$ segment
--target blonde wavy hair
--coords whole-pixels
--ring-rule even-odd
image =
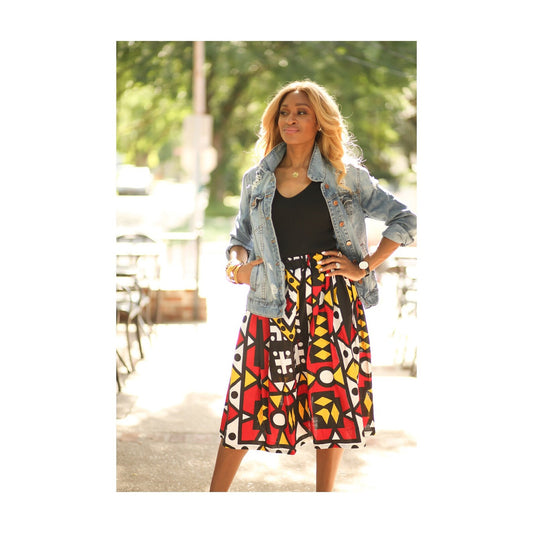
[[[269,103],[262,116],[260,133],[256,146],[258,156],[263,157],[267,154],[277,145],[283,141],[278,126],[278,119],[281,105],[285,97],[291,92],[298,91],[305,93],[310,101],[321,131],[317,132],[316,141],[323,156],[330,162],[337,172],[337,183],[341,182],[346,174],[345,162],[349,159],[360,164],[362,159],[356,153],[360,153],[360,149],[355,143],[355,139],[349,132],[335,100],[325,88],[309,80],[291,82],[281,88]]]

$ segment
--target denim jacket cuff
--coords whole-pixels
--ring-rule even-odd
[[[229,260],[230,256],[230,251],[232,247],[236,246],[240,246],[246,249],[249,257],[251,254],[251,249],[246,246],[241,242],[236,239],[232,238],[229,243],[227,247],[225,252],[226,254],[226,259]]]
[[[387,238],[403,246],[407,246],[413,243],[414,239],[409,232],[405,229],[398,225],[394,225],[389,227],[383,232],[382,236]]]

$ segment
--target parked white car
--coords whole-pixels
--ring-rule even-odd
[[[133,165],[122,164],[117,167],[116,184],[118,195],[146,195],[150,194],[153,180],[153,175],[148,167],[137,167]]]

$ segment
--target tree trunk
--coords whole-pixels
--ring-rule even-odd
[[[224,141],[223,136],[226,131],[226,124],[231,118],[236,105],[237,105],[239,98],[245,90],[249,82],[249,76],[241,75],[235,82],[230,93],[225,102],[221,107],[220,122],[216,127],[213,136],[213,147],[217,150],[219,166],[214,170],[211,175],[209,201],[209,206],[222,205],[226,191],[227,179],[225,169],[225,158]],[[208,110],[209,108],[209,99],[208,101]]]

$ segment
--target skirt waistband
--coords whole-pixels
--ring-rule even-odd
[[[319,252],[314,252],[312,253],[306,254],[285,258],[281,258],[286,268],[297,268],[299,267],[304,268],[310,266],[316,265],[316,262],[324,256]]]

